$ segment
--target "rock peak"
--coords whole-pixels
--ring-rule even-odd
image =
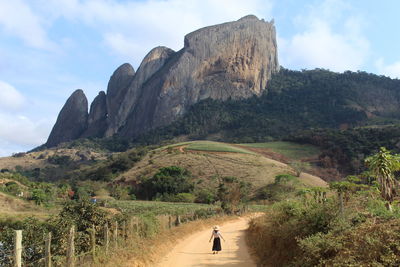
[[[238,21],[254,20],[259,20],[257,16],[251,14],[246,16],[245,16],[239,19]]]
[[[46,146],[51,147],[55,146],[63,142],[67,142],[79,138],[87,128],[88,114],[88,102],[83,90],[79,89],[72,93],[61,110],[58,116],[56,123],[53,128],[47,141]]]
[[[208,98],[224,100],[245,98],[261,95],[270,79],[272,74],[279,71],[275,28],[272,21],[267,22],[251,14],[236,21],[228,22],[199,29],[186,35],[184,39],[184,47],[176,52],[166,47],[160,46],[153,49],[145,56],[136,73],[131,65],[127,63],[121,65],[113,73],[108,84],[107,94],[101,93],[92,104],[89,119],[87,113],[87,106],[82,99],[83,92],[78,90],[75,94],[82,104],[81,109],[71,102],[78,102],[68,100],[59,117],[49,140],[50,145],[77,136],[76,132],[66,134],[64,138],[58,137],[63,130],[83,128],[85,120],[88,128],[85,134],[80,136],[111,136],[115,135],[126,138],[133,138],[151,129],[169,124],[187,111],[191,106],[200,101]],[[73,124],[74,116],[80,118],[77,124]],[[72,116],[68,120],[67,115]]]

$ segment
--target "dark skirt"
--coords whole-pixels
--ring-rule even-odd
[[[215,238],[214,237],[212,251],[221,251],[221,242],[219,237]]]

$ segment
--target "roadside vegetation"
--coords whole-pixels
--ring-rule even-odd
[[[249,243],[259,260],[259,266],[400,266],[400,249],[398,241],[400,237],[399,183],[396,177],[396,173],[399,169],[400,159],[399,155],[395,155],[382,148],[379,152],[367,159],[368,171],[360,175],[347,177],[344,181],[331,183],[329,188],[298,188],[293,177],[277,177],[276,183],[259,192],[273,203],[268,210],[268,215],[252,220],[249,231]]]

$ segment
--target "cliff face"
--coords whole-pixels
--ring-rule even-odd
[[[279,70],[275,32],[275,28],[273,24],[258,19],[254,16],[247,16],[237,21],[204,28],[189,34],[185,37],[185,45],[183,49],[171,56],[166,64],[142,86],[141,96],[126,123],[120,131],[120,135],[127,137],[142,133],[152,128],[168,124],[187,111],[190,106],[203,99],[209,98],[225,100],[229,98],[245,98],[255,95],[260,95],[265,88],[271,74]]]
[[[87,129],[81,137],[103,137],[108,126],[107,121],[108,112],[107,111],[107,102],[106,95],[104,91],[100,91],[98,95],[93,101],[90,107],[90,110],[88,118],[88,125]]]
[[[80,136],[108,136],[117,135],[121,137],[131,138],[159,126],[167,125],[186,112],[190,106],[204,99],[209,98],[226,100],[230,98],[235,99],[251,97],[262,93],[273,73],[279,70],[274,22],[266,22],[250,15],[236,21],[208,27],[200,29],[185,36],[184,41],[184,48],[177,52],[165,47],[156,47],[147,54],[136,73],[130,65],[126,63],[119,67],[110,78],[107,93],[105,97],[106,107],[104,107],[104,95],[95,99],[96,104],[92,105],[86,132]],[[49,143],[54,145],[65,139],[61,138]],[[61,121],[57,121],[56,125],[62,125]]]
[[[116,110],[113,119],[112,123],[110,123],[105,136],[111,136],[119,131],[120,127],[126,124],[127,119],[130,114],[135,107],[142,94],[142,88],[143,84],[163,66],[165,62],[175,51],[165,47],[157,47],[153,49],[146,55],[133,79],[127,88],[123,99],[119,102],[119,106]]]
[[[58,116],[56,123],[53,128],[47,141],[46,146],[51,147],[63,142],[71,141],[78,138],[82,136],[88,125],[88,102],[86,97],[84,93],[81,89],[78,89],[70,96],[61,110]]]

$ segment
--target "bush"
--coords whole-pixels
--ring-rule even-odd
[[[194,188],[194,184],[190,180],[190,173],[186,169],[175,166],[171,166],[169,167],[161,168],[153,177],[144,181],[140,186],[141,190],[137,193],[141,193],[145,195],[143,196],[148,199],[152,199],[157,196],[159,197],[165,195],[176,195],[180,193],[188,193],[192,192]]]
[[[214,203],[216,198],[215,193],[210,190],[204,189],[198,191],[194,194],[196,195],[195,202],[197,203],[201,203],[210,204]]]
[[[289,201],[275,204],[267,216],[252,222],[250,226],[250,238],[256,245],[254,249],[266,266],[273,266],[277,264],[281,266],[289,265],[297,256],[301,255],[301,249],[298,244],[298,240],[305,238],[318,233],[327,233],[331,228],[331,223],[338,217],[338,212],[335,203],[331,202],[323,204],[315,202],[305,205],[297,201]]]
[[[30,199],[34,201],[36,204],[37,205],[41,205],[49,201],[51,198],[44,190],[39,188],[40,189],[34,189],[31,191],[31,195]]]
[[[3,186],[5,186],[4,191],[11,194],[15,195],[21,192],[21,189],[19,185],[15,182],[14,182],[10,181],[12,182],[8,182]]]
[[[52,164],[59,165],[67,165],[72,162],[71,157],[66,155],[54,155],[49,157],[48,157],[47,161]]]

